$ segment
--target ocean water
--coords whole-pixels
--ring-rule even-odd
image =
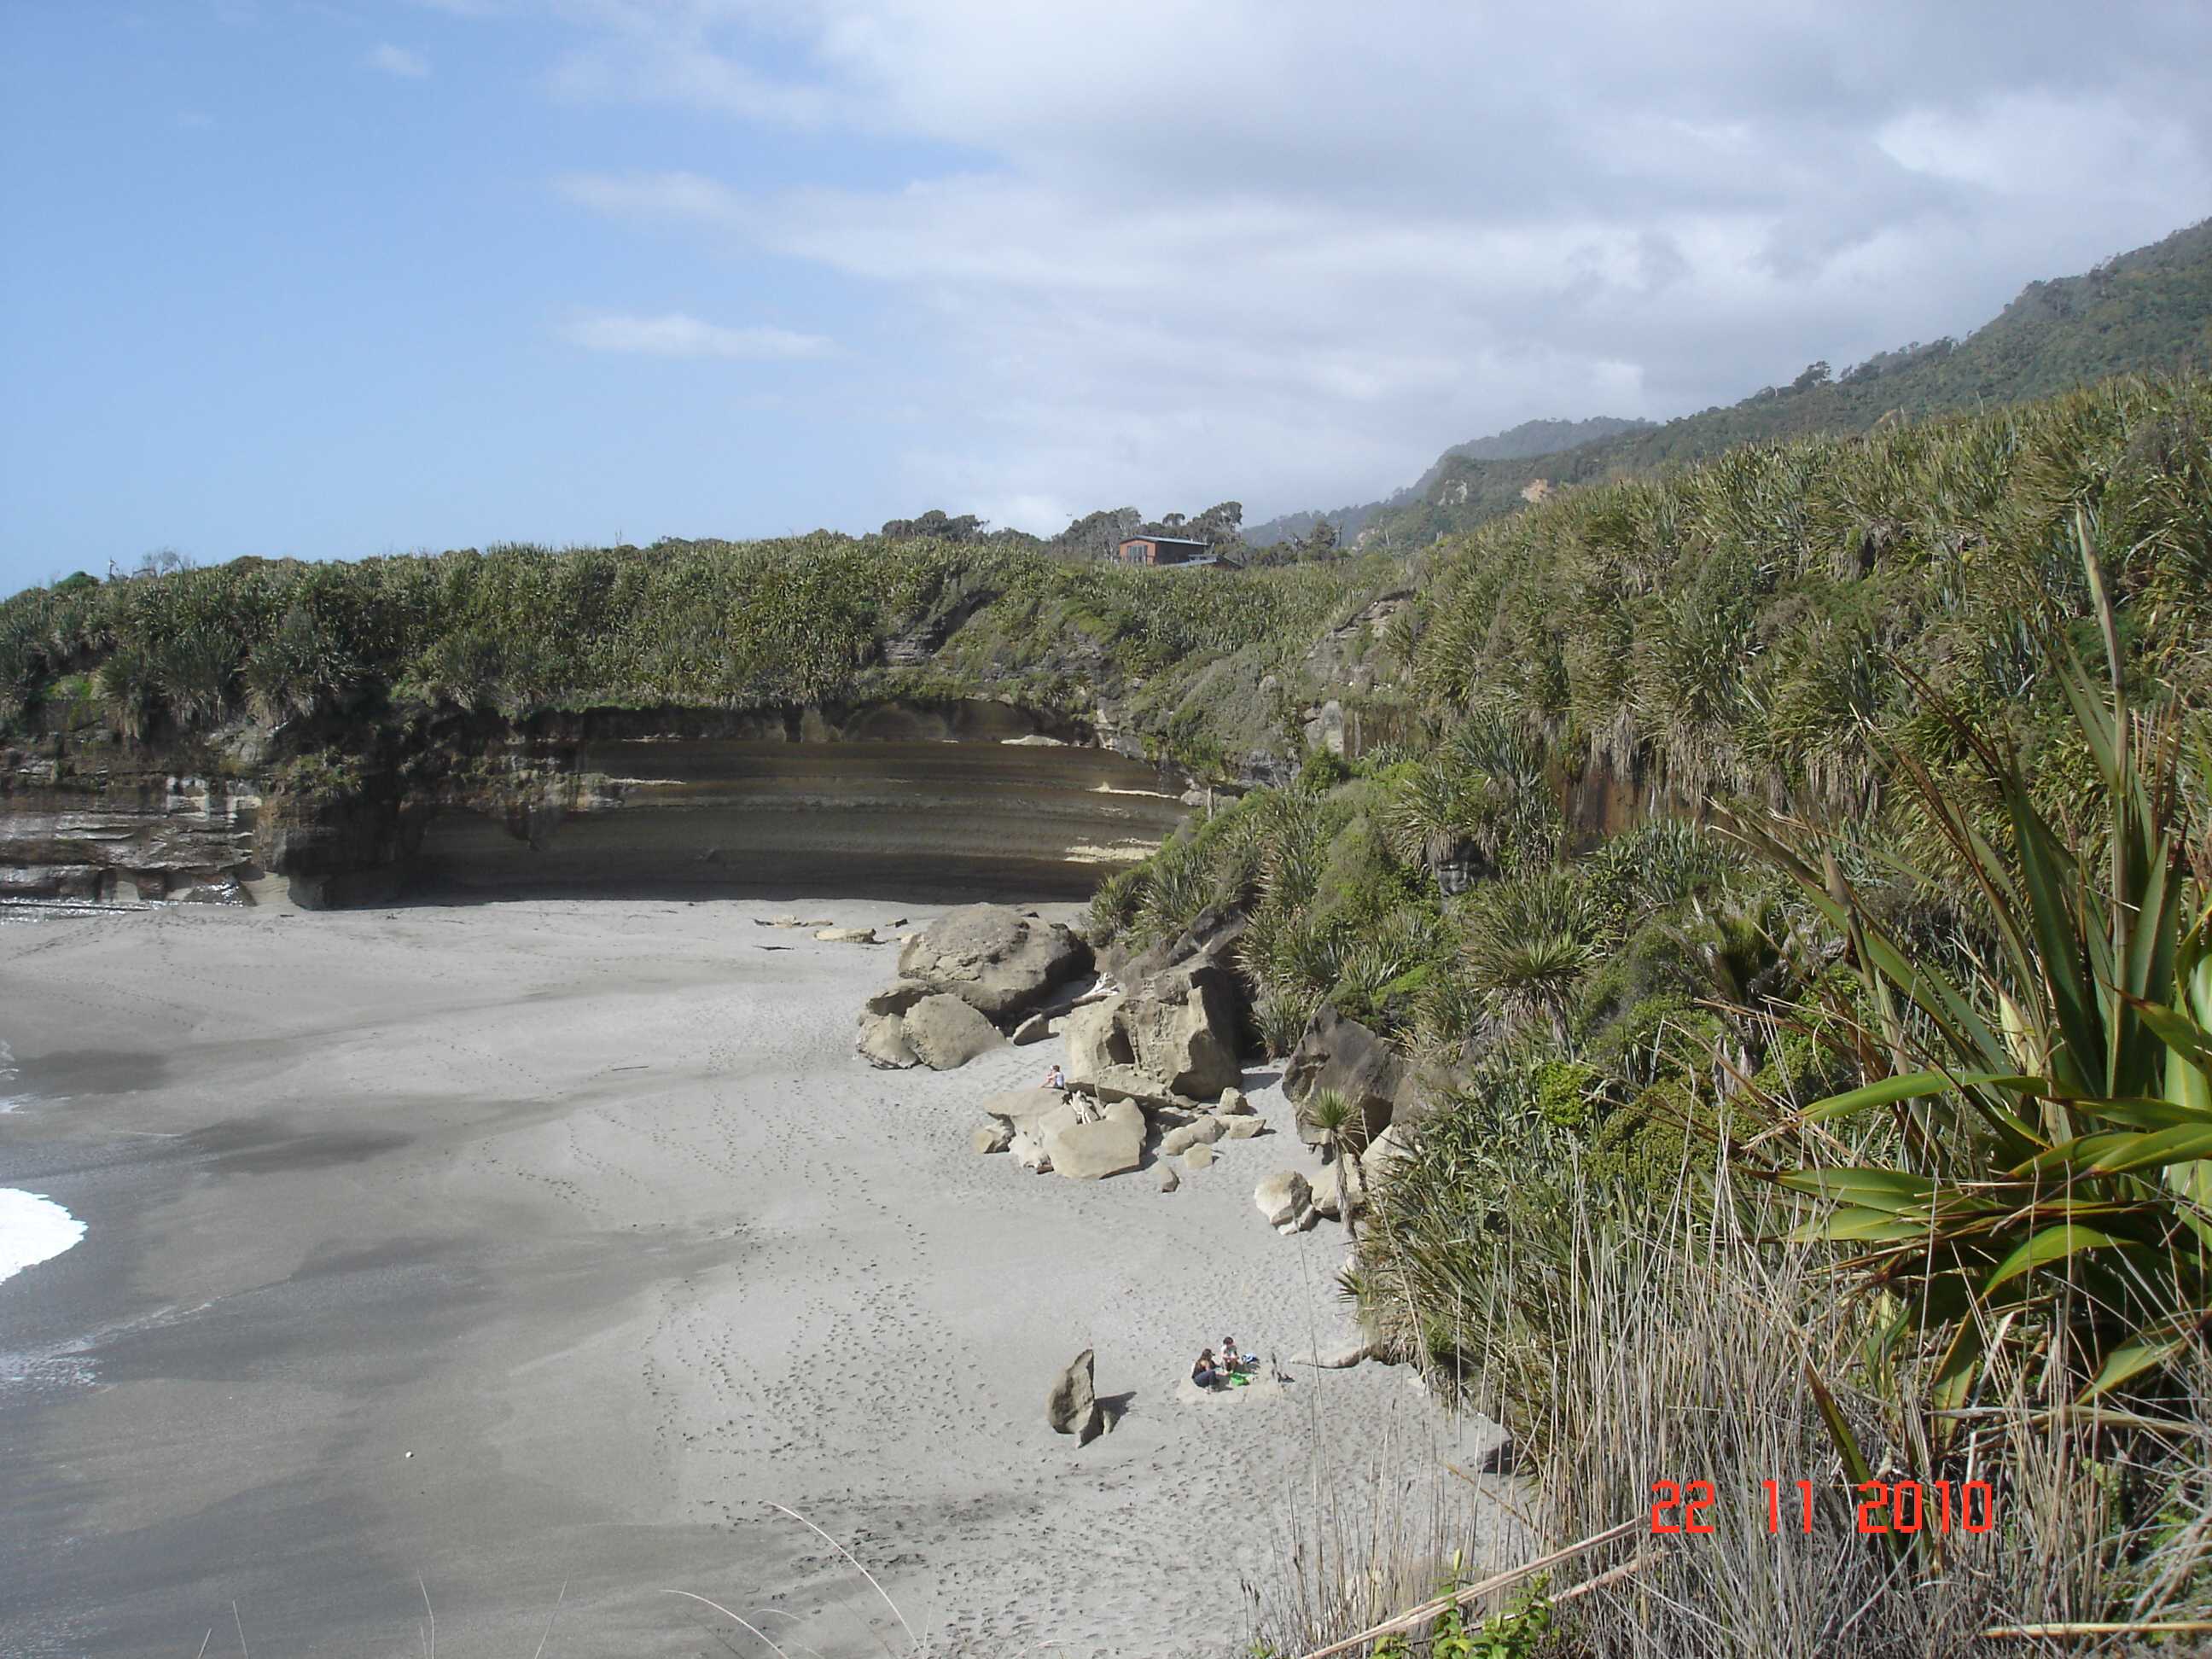
[[[63,1206],[43,1195],[20,1189],[0,1188],[0,1283],[23,1270],[58,1256],[77,1243],[85,1234],[86,1225]]]
[[[81,1241],[86,1226],[63,1206],[46,1196],[12,1188],[0,1188],[0,1283],[24,1269],[55,1257]],[[12,1092],[19,1073],[5,1040],[0,1040],[0,1115],[25,1103]]]

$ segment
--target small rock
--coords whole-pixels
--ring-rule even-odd
[[[1191,1146],[1182,1154],[1186,1167],[1194,1171],[1207,1168],[1215,1161],[1216,1156],[1213,1147],[1210,1143],[1202,1143]]]
[[[895,1012],[864,1017],[855,1045],[858,1052],[878,1069],[896,1069],[910,1067],[917,1064],[917,1056],[908,1037],[903,1019]]]
[[[1012,1032],[1012,1042],[1018,1046],[1027,1046],[1046,1040],[1050,1035],[1050,1022],[1042,1013],[1035,1013],[1024,1019]]]
[[[1233,1086],[1223,1090],[1214,1110],[1219,1115],[1224,1116],[1239,1116],[1253,1114],[1255,1109],[1249,1099],[1241,1089]]]
[[[1039,1175],[1050,1173],[1052,1170],[1051,1158],[1041,1137],[1030,1125],[1023,1123],[1013,1129],[1007,1151],[1018,1164]]]
[[[1181,1184],[1179,1176],[1172,1165],[1163,1164],[1158,1182],[1159,1188],[1164,1194],[1176,1192]]]
[[[1094,1350],[1086,1349],[1066,1367],[1054,1382],[1048,1395],[1048,1423],[1056,1433],[1078,1435],[1079,1444],[1087,1444],[1103,1431],[1103,1414],[1096,1396],[1094,1374]]]
[[[812,936],[817,941],[872,945],[879,943],[872,928],[843,928],[833,927],[824,927],[816,930]]]
[[[977,1154],[989,1155],[1005,1152],[1013,1140],[1014,1130],[1009,1123],[995,1121],[975,1128],[971,1136],[971,1146]]]
[[[1162,1156],[1172,1157],[1202,1144],[1210,1146],[1222,1137],[1224,1127],[1222,1121],[1208,1115],[1171,1130],[1163,1137],[1158,1148]]]
[[[1296,1221],[1301,1212],[1311,1212],[1311,1188],[1305,1177],[1297,1170],[1280,1170],[1261,1180],[1255,1190],[1255,1204],[1269,1224],[1279,1228]]]
[[[1267,1127],[1265,1120],[1255,1115],[1216,1118],[1221,1127],[1220,1139],[1242,1139],[1254,1138],[1267,1132]]]

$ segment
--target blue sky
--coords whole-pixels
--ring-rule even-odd
[[[1710,3],[1693,22],[1623,1],[1546,10],[1458,4],[1129,1],[1111,9],[941,0],[13,0],[0,9],[0,339],[10,392],[0,428],[0,591],[170,546],[204,562],[251,554],[345,556],[520,538],[561,542],[854,528],[937,505],[1045,532],[1102,505],[1189,512],[1234,495],[1252,516],[1367,498],[1411,479],[1445,445],[1536,416],[1668,415],[1736,398],[1802,367],[1972,326],[2031,277],[2073,270],[2212,211],[2212,8],[2121,3],[2086,40],[2070,5]]]

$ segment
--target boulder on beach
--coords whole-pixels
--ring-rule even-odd
[[[879,942],[873,928],[859,928],[825,927],[814,931],[812,937],[818,941],[873,945]]]
[[[994,1121],[976,1128],[971,1134],[971,1147],[977,1154],[990,1155],[1005,1152],[1011,1144],[1014,1133],[1012,1127],[1003,1121]]]
[[[1225,1140],[1249,1139],[1266,1133],[1267,1128],[1265,1120],[1256,1115],[1241,1115],[1230,1117],[1218,1117],[1214,1120],[1220,1125],[1220,1139]]]
[[[863,1006],[865,1016],[902,1015],[924,997],[932,994],[932,988],[920,981],[901,979],[867,998]]]
[[[903,1017],[903,1036],[922,1063],[938,1071],[955,1069],[983,1053],[1006,1045],[1006,1039],[986,1017],[958,997],[940,994],[921,998]]]
[[[1343,1157],[1326,1167],[1310,1182],[1310,1202],[1322,1217],[1334,1220],[1344,1220],[1347,1207],[1353,1217],[1364,1212],[1366,1199],[1365,1187],[1358,1160]]]
[[[1103,1430],[1103,1417],[1096,1395],[1094,1371],[1095,1351],[1087,1348],[1077,1356],[1055,1379],[1048,1392],[1047,1406],[1048,1422],[1055,1433],[1077,1435],[1079,1444],[1086,1445]]]
[[[1241,997],[1231,974],[1215,964],[1205,963],[1166,970],[1144,981],[1124,1002],[1117,1017],[1128,1030],[1139,1069],[1160,1081],[1170,1093],[1191,1099],[1211,1100],[1241,1080],[1237,1051]]]
[[[1160,1164],[1159,1189],[1164,1194],[1171,1194],[1179,1188],[1180,1178],[1172,1164]]]
[[[1133,1102],[1122,1101],[1107,1104],[1097,1119],[1079,1121],[1073,1107],[1039,1120],[1042,1140],[1054,1172],[1070,1179],[1095,1180],[1136,1169],[1141,1164],[1146,1126],[1143,1110]]]
[[[1024,1088],[1003,1091],[983,1101],[981,1109],[987,1116],[1005,1121],[1012,1127],[1018,1128],[1067,1107],[1068,1097],[1061,1091],[1041,1088]]]
[[[1269,1224],[1280,1231],[1293,1231],[1311,1224],[1313,1212],[1310,1187],[1305,1177],[1297,1170],[1283,1170],[1270,1174],[1257,1184],[1255,1193],[1255,1204]]]
[[[858,1052],[880,1070],[911,1067],[918,1063],[918,1058],[907,1036],[904,1020],[899,1013],[864,1014],[855,1046]]]
[[[1025,1046],[1045,1041],[1051,1034],[1051,1022],[1046,1015],[1040,1012],[1030,1015],[1022,1020],[1011,1033],[1011,1042],[1018,1046]]]
[[[1207,1115],[1170,1131],[1160,1140],[1159,1152],[1163,1157],[1173,1157],[1201,1144],[1210,1145],[1221,1139],[1224,1127],[1221,1120]]]
[[[993,1020],[1004,1020],[1030,1012],[1048,1000],[1052,990],[1089,968],[1090,948],[1063,924],[1043,922],[1003,906],[978,903],[950,911],[915,937],[902,949],[898,967],[902,977],[921,981],[937,992],[954,995]]]
[[[1236,1116],[1254,1115],[1255,1109],[1249,1097],[1241,1088],[1231,1086],[1224,1089],[1214,1109],[1217,1114],[1223,1116]]]
[[[1194,1171],[1200,1170],[1211,1166],[1217,1156],[1212,1145],[1209,1143],[1200,1143],[1188,1147],[1182,1155],[1185,1167]]]
[[[1078,1006],[1066,1016],[1067,1074],[1071,1084],[1156,1103],[1215,1100],[1241,1079],[1237,1057],[1242,997],[1228,971],[1208,963],[1164,970],[1132,990]]]
[[[1361,1146],[1380,1135],[1413,1106],[1414,1092],[1409,1073],[1382,1037],[1365,1025],[1341,1016],[1332,1004],[1323,1003],[1312,1017],[1285,1066],[1283,1085],[1286,1095],[1302,1109],[1322,1089],[1340,1091],[1360,1117],[1364,1130],[1355,1138]],[[1316,1145],[1323,1138],[1307,1123],[1302,1109],[1299,1119],[1302,1138]]]

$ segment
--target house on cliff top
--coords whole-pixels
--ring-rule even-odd
[[[1188,567],[1220,563],[1208,541],[1157,535],[1141,534],[1123,538],[1117,545],[1115,556],[1118,562],[1128,565],[1159,567]]]

